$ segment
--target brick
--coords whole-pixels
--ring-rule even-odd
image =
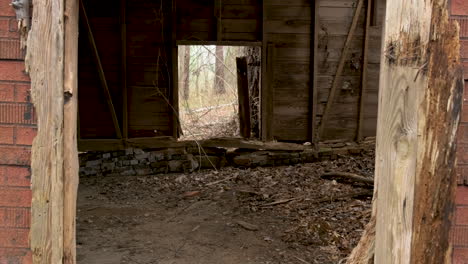
[[[31,205],[32,197],[32,193],[30,189],[22,188],[0,187],[0,206],[3,207],[30,207]]]
[[[23,61],[12,61],[2,60],[4,61],[0,61],[0,80],[7,81],[29,81],[29,77],[28,76],[24,71],[25,70],[25,66]]]
[[[31,171],[29,167],[9,166],[0,166],[0,186],[23,187],[29,187],[31,184]]]
[[[468,248],[457,248],[453,249],[453,264],[467,264],[468,262]]]
[[[13,144],[14,142],[14,126],[2,125],[0,125],[0,144]]]
[[[456,191],[456,201],[455,201],[457,205],[468,205],[468,187],[464,186],[459,186]]]
[[[32,255],[30,250],[28,249],[6,248],[0,248],[0,264],[32,264]]]
[[[461,116],[461,122],[465,122],[464,123],[468,122],[468,102],[465,102],[463,108]]]
[[[29,228],[30,226],[30,221],[31,217],[30,208],[0,208],[0,228],[10,227],[13,228]]]
[[[15,13],[13,7],[10,5],[11,1],[7,0],[0,0],[0,16],[7,16],[14,17],[15,15]]]
[[[454,247],[468,247],[468,226],[454,226],[451,231],[451,237],[452,243]]]
[[[468,206],[457,206],[455,212],[455,225],[466,226],[468,226]]]
[[[457,179],[457,184],[461,185],[466,184],[468,184],[468,165],[457,165],[456,169]]]
[[[15,99],[15,85],[12,83],[0,83],[0,102],[13,102]]]
[[[5,59],[20,60],[24,59],[25,53],[25,49],[21,49],[21,43],[19,39],[0,39],[0,59]]]
[[[451,19],[457,21],[460,27],[460,37],[463,38],[468,37],[468,18],[453,18]]]
[[[16,142],[14,142],[18,145],[32,145],[34,139],[37,133],[37,129],[34,127],[24,127],[18,126],[16,129]]]
[[[0,124],[18,124],[33,125],[37,123],[37,119],[36,112],[33,105],[29,103],[0,103]]]
[[[15,102],[22,102],[29,103],[31,102],[30,85],[31,84],[17,84],[15,85],[16,91]],[[468,99],[468,96],[467,97]]]
[[[18,248],[27,248],[29,243],[28,242],[29,230],[21,229],[0,228],[0,243],[3,247]]]
[[[464,59],[468,58],[468,40],[460,40],[461,50],[461,55],[460,53],[461,58],[466,58]]]
[[[458,144],[457,149],[457,160],[458,164],[468,164],[468,144],[464,143],[460,143],[462,144]]]
[[[460,15],[464,16],[468,15],[468,1],[464,0],[451,0],[451,14],[454,15]]]
[[[3,38],[19,38],[19,34],[15,29],[13,24],[17,24],[14,22],[17,21],[13,18],[9,17],[0,17],[0,37]]]
[[[26,147],[3,146],[2,146],[0,146],[0,165],[23,165],[27,166],[30,165],[31,159],[31,149]]]

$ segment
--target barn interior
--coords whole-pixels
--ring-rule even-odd
[[[78,129],[78,148],[80,152],[80,181],[77,216],[78,263],[337,263],[343,261],[357,243],[370,216],[372,195],[382,29],[385,0],[139,0],[101,1],[81,0],[80,7],[78,78],[79,82]],[[197,119],[186,122],[188,114],[198,113]],[[201,73],[204,64],[209,73]],[[223,128],[213,129],[221,121]],[[219,92],[221,86],[229,92]]]

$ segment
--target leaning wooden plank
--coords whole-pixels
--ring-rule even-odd
[[[32,147],[32,207],[30,241],[33,263],[40,264],[62,263],[63,254],[63,153],[64,89],[64,65],[63,61],[64,51],[64,5],[63,0],[51,0],[47,1],[33,0],[33,19],[34,23],[28,37],[27,45],[26,68],[31,78],[31,94],[37,113],[38,131]]]
[[[64,107],[64,172],[63,176],[64,182],[64,208],[63,233],[64,245],[63,264],[76,264],[76,210],[77,196],[79,177],[79,165],[77,147],[77,130],[78,96],[78,24],[79,10],[78,1],[74,0],[65,0],[65,17],[64,36],[65,40],[64,45],[64,94],[65,98]]]
[[[85,7],[83,4],[82,0],[79,0],[80,2],[81,17],[85,26],[86,31],[93,55],[97,68],[102,87],[104,91],[104,95],[107,101],[107,102],[113,123],[116,134],[118,138],[122,138],[122,134],[117,116],[107,82],[103,68],[99,54],[91,27],[87,14]]]
[[[462,103],[463,82],[460,61],[458,27],[449,21],[447,11],[447,0],[419,1],[393,0],[387,2],[387,12],[380,78],[380,85],[375,178],[377,187],[374,199],[373,214],[376,218],[375,250],[374,263],[389,264],[423,263],[430,264],[451,263],[451,253],[449,241],[449,230],[451,225],[456,181],[455,170],[456,134]],[[349,263],[367,263],[358,261]]]
[[[322,116],[318,131],[318,141],[321,137],[323,135],[323,131],[335,99],[336,93],[337,88],[341,78],[349,50],[359,19],[361,12],[363,4],[363,0],[359,0],[355,12],[344,47],[342,51],[339,63],[336,72],[335,76],[333,80],[330,92],[325,109]]]

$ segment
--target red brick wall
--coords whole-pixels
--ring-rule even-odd
[[[458,185],[456,200],[455,222],[452,231],[452,236],[454,248],[453,251],[453,264],[468,264],[468,82],[465,82],[464,105],[458,137]],[[465,66],[465,79],[468,79],[468,0],[450,0],[450,11],[452,18],[457,20],[460,24],[461,50],[462,61]]]
[[[10,0],[0,0],[0,264],[20,264],[31,263],[31,255],[29,249],[29,234],[31,197],[30,182],[30,165],[31,145],[36,132],[36,126],[34,110],[30,101],[29,91],[30,87],[28,78],[24,71],[24,63],[23,59],[24,53],[20,48],[19,36],[17,32],[17,25],[13,9],[9,6]]]

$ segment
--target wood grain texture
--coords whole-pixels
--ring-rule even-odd
[[[32,206],[30,240],[33,263],[38,264],[55,264],[62,263],[63,255],[63,227],[63,186],[64,146],[63,137],[64,103],[64,2],[60,0],[43,1],[35,0],[33,4],[33,25],[29,35],[27,45],[26,68],[31,78],[31,92],[38,119],[38,131],[32,147]]]
[[[76,264],[76,211],[77,195],[79,180],[79,166],[77,146],[77,133],[78,91],[78,27],[79,5],[77,0],[65,0],[64,48],[64,94],[65,98],[64,105],[63,144],[64,151],[63,161],[64,169],[63,180],[64,184],[63,191],[64,198],[63,219],[63,264]]]
[[[462,102],[462,75],[460,66],[458,32],[457,27],[449,22],[444,0],[426,1],[414,1],[397,0],[387,2],[387,17],[381,68],[377,140],[376,179],[378,186],[375,256],[375,263],[387,264],[419,263],[429,264],[450,263],[449,232],[453,209],[454,190],[456,177],[454,173],[456,138],[456,133]]]

